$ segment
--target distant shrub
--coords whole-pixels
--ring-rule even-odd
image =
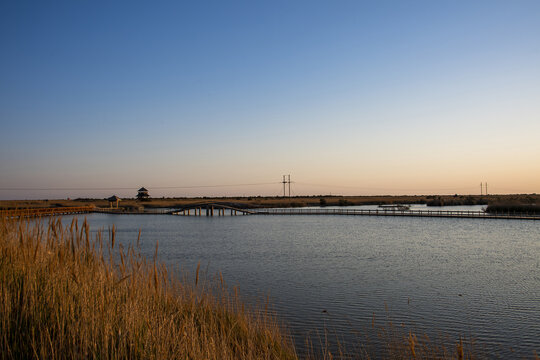
[[[124,211],[132,212],[135,211],[142,211],[144,210],[144,206],[132,205],[124,205],[119,207]]]
[[[533,204],[511,203],[494,203],[496,204],[491,204],[486,208],[486,212],[491,213],[510,213],[531,214],[540,214],[540,205]]]
[[[290,205],[290,207],[304,207],[307,205],[303,202],[291,202]]]
[[[325,198],[320,198],[319,202],[320,206],[327,206],[327,202]]]
[[[339,199],[338,201],[338,205],[341,206],[349,206],[353,204],[349,201],[350,200],[345,199]]]
[[[441,198],[435,198],[431,200],[426,202],[426,205],[429,206],[444,206],[444,200]]]

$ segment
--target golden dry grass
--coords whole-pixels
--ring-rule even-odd
[[[472,338],[459,337],[455,339],[443,334],[431,338],[428,334],[418,335],[403,325],[398,326],[393,323],[388,312],[385,319],[376,321],[374,315],[370,327],[360,331],[354,331],[353,339],[347,341],[336,332],[325,327],[323,332],[306,340],[307,354],[306,359],[320,359],[329,360],[333,359],[386,360],[477,360],[490,358],[484,354],[485,350]]]
[[[100,232],[92,237],[86,220],[80,225],[75,218],[71,224],[63,226],[59,218],[51,218],[46,226],[38,220],[0,220],[0,359],[57,359],[80,358],[123,359],[298,359],[292,340],[268,311],[268,304],[248,309],[240,300],[236,291],[228,292],[220,276],[215,282],[207,282],[197,268],[194,278],[177,279],[157,258],[157,247],[153,260],[148,260],[139,253],[136,246],[123,247],[116,243],[114,227],[105,240]],[[308,351],[300,356],[310,359],[478,359],[474,341],[430,339],[426,336],[418,336],[401,327],[395,326],[389,321],[377,326],[374,318],[371,325],[377,336],[374,340],[360,333],[353,344],[341,343],[338,335],[327,333],[306,340]],[[308,344],[317,342],[315,347]]]
[[[87,222],[79,226],[76,220],[64,228],[59,220],[52,220],[48,226],[34,225],[30,222],[0,221],[0,359],[57,359],[80,358],[130,359],[296,359],[294,348],[269,314],[264,311],[248,310],[238,301],[238,297],[230,294],[218,284],[209,290],[199,279],[198,268],[195,282],[176,280],[162,263],[145,259],[131,246],[126,249],[118,248],[114,256],[110,256],[115,250],[115,231],[110,232],[110,241],[103,241],[100,233],[92,240]]]

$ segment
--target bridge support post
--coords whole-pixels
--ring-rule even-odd
[[[215,207],[211,206],[211,214],[212,218],[214,215],[214,208]]]

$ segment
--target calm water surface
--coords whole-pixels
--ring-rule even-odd
[[[264,216],[188,217],[165,215],[118,215],[92,214],[87,217],[93,230],[116,225],[119,240],[126,243],[136,242],[138,231],[142,230],[141,249],[144,254],[152,256],[158,240],[160,258],[169,264],[193,272],[199,262],[211,275],[221,271],[228,285],[238,285],[242,294],[251,299],[269,294],[279,316],[287,322],[300,347],[308,331],[322,331],[323,327],[336,332],[347,341],[354,331],[369,331],[373,317],[380,326],[389,315],[395,324],[404,324],[405,328],[432,335],[445,334],[453,341],[461,335],[474,337],[486,350],[491,358],[532,357],[534,349],[540,353],[540,222],[499,220],[345,216]],[[476,209],[480,207],[463,207],[460,209]]]

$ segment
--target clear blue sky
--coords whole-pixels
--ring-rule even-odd
[[[17,1],[0,2],[0,198],[53,198],[88,196],[133,196],[137,187],[146,186],[154,196],[279,194],[281,174],[292,174],[294,194],[386,194],[479,193],[479,182],[488,181],[492,193],[540,192],[540,1],[189,1]],[[164,189],[159,187],[274,183],[269,185]],[[102,189],[98,190],[35,190],[53,188]]]

